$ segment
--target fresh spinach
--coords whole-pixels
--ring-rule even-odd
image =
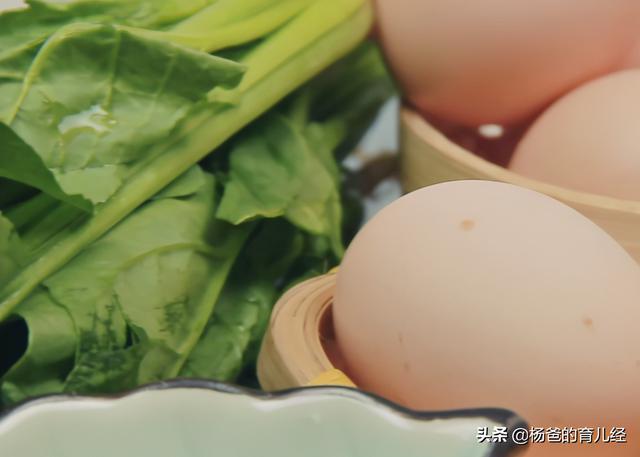
[[[73,0],[69,2],[32,1],[28,10],[0,15],[0,151],[0,391],[4,405],[52,392],[104,393],[125,390],[147,382],[183,376],[255,383],[255,361],[273,304],[281,292],[295,282],[336,265],[343,251],[343,174],[335,157],[347,142],[358,136],[391,87],[374,48],[367,44],[308,84],[304,83],[355,47],[370,26],[371,8],[364,0],[193,0],[185,1]],[[361,87],[338,90],[351,78],[362,82]],[[332,94],[340,94],[341,103],[322,100]],[[207,54],[216,49],[233,61]]]
[[[107,200],[95,207],[92,215],[56,241],[55,246],[41,253],[37,260],[22,268],[0,293],[0,320],[7,318],[13,311],[41,282],[54,273],[142,204],[232,136],[299,86],[355,47],[363,38],[371,23],[371,6],[364,0],[316,0],[293,17],[281,18],[284,22],[278,29],[253,45],[240,62],[247,70],[241,81],[234,89],[218,87],[208,92],[206,99],[193,104],[187,116],[174,127],[170,136],[149,146],[148,154],[149,160],[122,174],[119,164],[99,168],[98,176],[94,177],[91,188],[101,189],[99,196],[93,196],[96,201],[113,191]],[[80,150],[83,163],[93,159],[93,149]],[[132,153],[135,158],[138,146],[134,141]],[[74,29],[85,25],[71,25]]]

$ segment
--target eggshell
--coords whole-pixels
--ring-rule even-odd
[[[612,456],[637,457],[640,453],[640,268],[612,238],[576,211],[547,196],[508,184],[482,181],[459,181],[435,185],[414,192],[390,204],[362,229],[347,251],[339,271],[333,311],[336,336],[350,375],[360,386],[413,408],[432,410],[484,407],[502,407],[515,410],[536,427],[626,427],[630,442],[624,446],[534,445],[525,456]]]
[[[473,126],[491,123],[508,124],[533,114],[564,93],[583,82],[619,68],[637,37],[640,23],[640,2],[636,0],[541,0],[530,1],[494,0],[376,0],[381,41],[391,67],[410,101],[425,113],[434,114],[445,119]]]
[[[623,65],[623,69],[627,69],[640,68],[640,39],[638,39],[636,43],[631,50],[631,51],[627,56]]]
[[[626,199],[640,200],[640,70],[629,70],[607,76],[582,86],[558,101],[537,120],[520,142],[509,166],[515,172],[543,181],[577,190]]]

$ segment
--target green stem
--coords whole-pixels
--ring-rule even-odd
[[[16,230],[20,233],[20,237],[28,256],[26,260],[31,261],[66,234],[63,232],[86,217],[86,213],[78,208],[55,199],[47,194],[41,193],[27,201],[7,211],[5,215],[13,224]]]
[[[28,255],[32,260],[63,236],[66,230],[87,216],[85,212],[76,207],[60,202],[57,206],[47,212],[38,222],[34,224],[25,232],[21,232],[21,238],[28,250]]]
[[[274,31],[308,7],[315,0],[245,0],[241,2],[237,0],[222,0],[181,22],[166,32],[161,32],[163,38],[198,49],[212,52],[229,47],[241,45],[260,38]]]
[[[15,228],[20,232],[40,220],[53,207],[59,204],[57,200],[45,193],[40,193],[34,197],[12,208],[5,212],[6,217],[11,220]]]
[[[152,164],[127,181],[114,196],[96,211],[95,215],[59,241],[34,262],[22,270],[5,288],[0,296],[0,321],[6,319],[20,303],[45,279],[133,211],[242,128],[262,114],[293,90],[356,47],[366,37],[372,22],[372,9],[367,0],[317,0],[314,4],[263,43],[247,57],[245,63],[249,69],[240,86],[241,98],[238,104],[219,113],[212,114],[210,110],[203,109],[190,124],[193,130],[172,144]]]

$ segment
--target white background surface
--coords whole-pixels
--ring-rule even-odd
[[[10,9],[23,7],[25,3],[21,0],[0,0],[0,11]]]
[[[381,111],[376,121],[368,133],[363,140],[360,148],[365,159],[376,157],[382,153],[397,152],[399,144],[398,135],[399,99],[394,99],[389,102]],[[402,195],[402,190],[399,183],[395,180],[388,180],[381,183],[365,201],[365,219],[369,219],[381,209]]]

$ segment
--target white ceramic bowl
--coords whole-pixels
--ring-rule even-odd
[[[353,389],[328,387],[297,389],[274,394],[264,394],[216,383],[196,381],[178,381],[153,385],[118,398],[88,398],[69,396],[52,396],[28,402],[4,414],[0,421],[0,456],[19,457],[257,457],[495,457],[508,455],[510,444],[478,443],[477,428],[501,426],[516,427],[523,422],[516,416],[504,410],[483,410],[437,413],[419,413],[405,410],[378,398]]]

